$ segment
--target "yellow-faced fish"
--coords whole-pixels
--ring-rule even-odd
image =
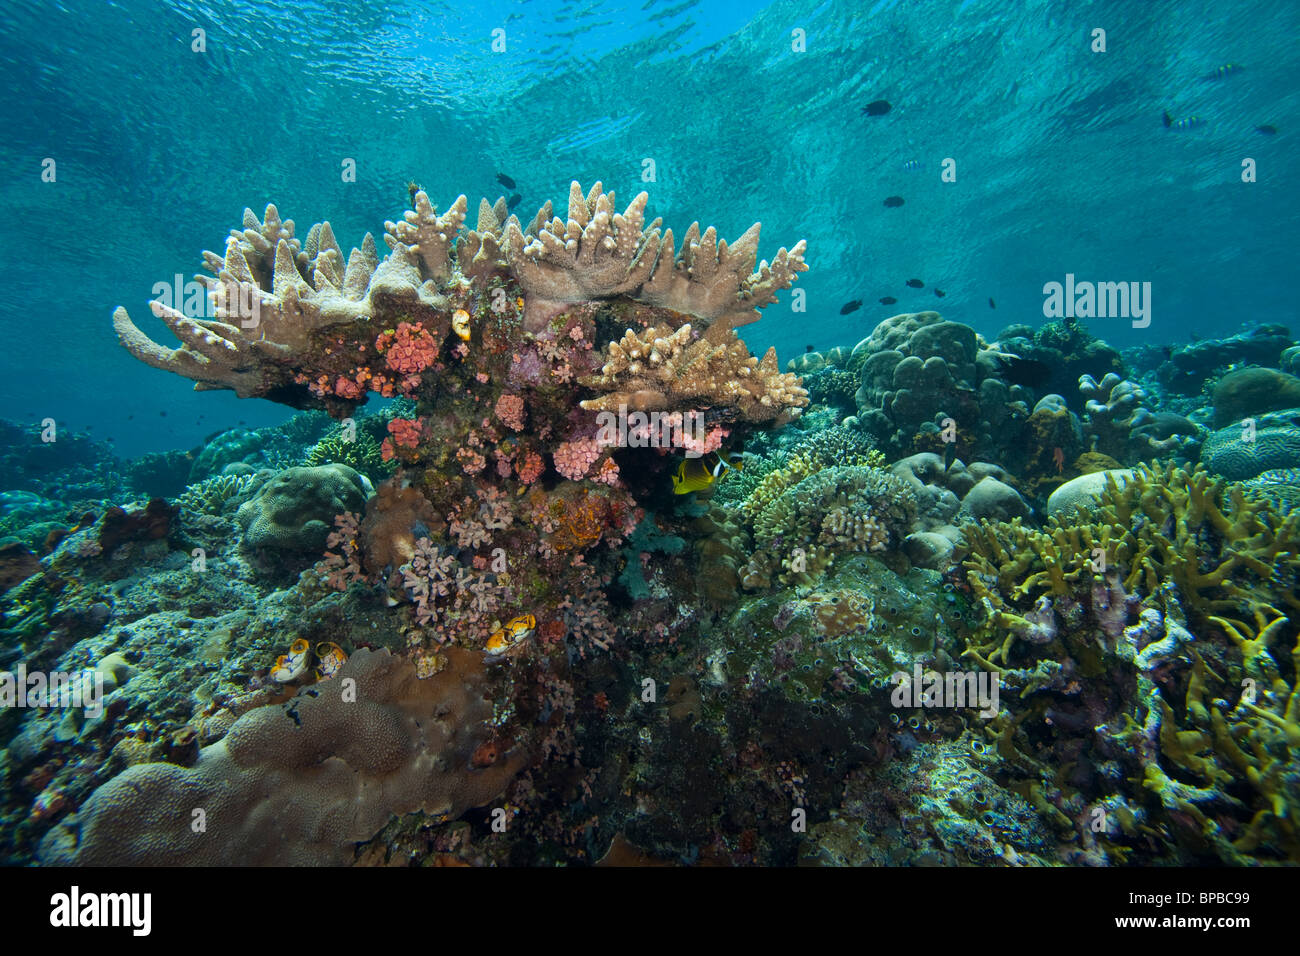
[[[311,658],[311,650],[309,642],[304,638],[298,638],[290,647],[287,654],[278,656],[271,673],[271,678],[280,683],[289,683],[297,680],[306,674]]]
[[[321,642],[316,645],[317,664],[316,673],[317,680],[325,680],[333,677],[347,660],[347,655],[337,644],[330,642]]]
[[[743,469],[743,458],[715,452],[699,458],[687,458],[679,466],[672,478],[674,494],[680,495],[709,488],[733,468]]]
[[[530,636],[536,627],[536,618],[530,614],[524,614],[513,618],[490,636],[485,647],[485,652],[489,658],[498,658],[503,656]]]
[[[454,311],[451,322],[452,329],[459,338],[463,341],[467,341],[471,338],[470,323],[470,316],[469,312],[463,309],[458,309]]]

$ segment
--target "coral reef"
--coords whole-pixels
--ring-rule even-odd
[[[328,222],[299,237],[273,206],[232,233],[221,256],[207,252],[206,300],[153,309],[181,338],[176,350],[148,342],[120,309],[114,320],[124,344],[144,361],[213,387],[309,410],[278,426],[220,431],[188,453],[124,463],[80,437],[44,460],[34,432],[19,427],[2,462],[20,483],[0,496],[0,665],[88,672],[106,687],[102,711],[0,709],[0,821],[5,862],[454,865],[907,863],[988,865],[1276,863],[1296,861],[1297,538],[1292,409],[1269,408],[1296,359],[1280,347],[1261,369],[1208,368],[1230,422],[1191,464],[1211,413],[1208,394],[1170,398],[1155,345],[1119,353],[1074,321],[1006,328],[995,343],[931,311],[888,317],[857,343],[801,354],[780,371],[774,350],[752,356],[737,333],[805,269],[803,242],[756,266],[757,225],[730,245],[694,224],[677,240],[648,216],[645,193],[619,209],[612,194],[572,184],[567,214],[515,218],[506,199],[481,200],[472,230],[465,196],[441,211],[412,183],[410,210],[384,225],[385,259],[368,236],[346,261]],[[943,702],[894,694],[930,671],[982,691]],[[1267,329],[1242,346],[1263,354],[1281,341]],[[388,399],[374,414],[351,416],[373,393]],[[147,484],[176,501],[130,499]]]

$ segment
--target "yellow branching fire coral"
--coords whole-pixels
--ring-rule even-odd
[[[1114,771],[1101,787],[1109,796],[1088,796],[1120,829],[1094,841],[1119,860],[1142,834],[1185,844],[1195,854],[1233,864],[1300,862],[1300,763],[1300,653],[1294,621],[1300,546],[1297,518],[1204,471],[1170,465],[1138,468],[1125,488],[1110,481],[1095,511],[1052,521],[1040,532],[1019,523],[983,524],[968,530],[967,580],[986,610],[986,622],[968,638],[967,657],[1000,674],[1013,715],[999,725],[997,746],[1004,763],[1034,776],[1038,804],[1070,811],[1057,822],[1071,829],[1086,805],[1079,791],[1099,786],[1060,776],[1047,785],[1053,752],[1027,730],[1043,723],[1092,728],[1089,761],[1133,760],[1128,776]]]
[[[982,523],[966,533],[971,552],[966,564],[968,581],[977,596],[995,612],[1006,612],[1008,603],[1043,593],[1062,598],[1105,568],[1120,568],[1124,590],[1153,594],[1167,581],[1176,587],[1191,614],[1252,613],[1275,601],[1300,610],[1294,586],[1300,571],[1300,516],[1279,517],[1265,500],[1248,497],[1240,485],[1211,477],[1202,467],[1189,471],[1176,465],[1139,467],[1123,488],[1110,479],[1095,514],[1053,517],[1043,532],[1027,528],[1020,523]]]

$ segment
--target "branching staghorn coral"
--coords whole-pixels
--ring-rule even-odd
[[[783,423],[808,404],[807,394],[795,374],[779,372],[774,347],[760,360],[753,357],[733,330],[727,330],[721,341],[695,336],[689,323],[675,330],[660,324],[639,335],[629,328],[621,341],[609,343],[609,357],[600,374],[583,379],[583,383],[604,393],[600,398],[583,401],[581,407],[590,411],[613,411],[622,406],[635,411],[675,411],[710,408],[735,409],[744,421]]]
[[[1092,579],[1094,562],[1101,556],[1107,566],[1121,570],[1124,590],[1155,594],[1166,580],[1174,585],[1189,609],[1202,615],[1251,612],[1277,602],[1300,609],[1293,590],[1300,570],[1300,515],[1278,516],[1265,501],[1248,497],[1240,485],[1213,478],[1200,466],[1191,471],[1173,465],[1138,468],[1124,488],[1109,479],[1096,516],[1054,516],[1043,532],[1025,527],[1019,522],[983,523],[966,531],[972,554],[966,563],[967,578],[977,597],[998,614],[1014,603],[1045,592],[1057,599]]]

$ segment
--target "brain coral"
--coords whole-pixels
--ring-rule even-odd
[[[1258,416],[1256,420],[1253,441],[1247,441],[1248,433],[1241,425],[1234,425],[1212,432],[1206,440],[1201,450],[1201,462],[1212,472],[1233,480],[1243,480],[1253,478],[1268,470],[1300,467],[1300,407]]]
[[[358,650],[332,680],[307,689],[286,704],[254,708],[237,720],[223,740],[203,749],[192,768],[157,762],[134,765],[96,790],[76,815],[45,836],[39,856],[46,864],[111,865],[335,865],[351,863],[355,844],[371,839],[394,815],[420,811],[442,819],[452,819],[498,795],[526,759],[519,751],[483,768],[470,766],[475,749],[489,738],[492,703],[483,697],[485,677],[481,654],[450,647],[448,668],[429,679],[418,680],[414,665],[385,651]],[[355,680],[355,695],[344,695],[347,678]]]
[[[276,474],[264,483],[251,498],[239,508],[235,518],[245,531],[243,543],[246,549],[321,553],[336,515],[347,511],[359,511],[366,500],[370,489],[367,481],[352,468],[338,463],[314,467],[293,467]]]

